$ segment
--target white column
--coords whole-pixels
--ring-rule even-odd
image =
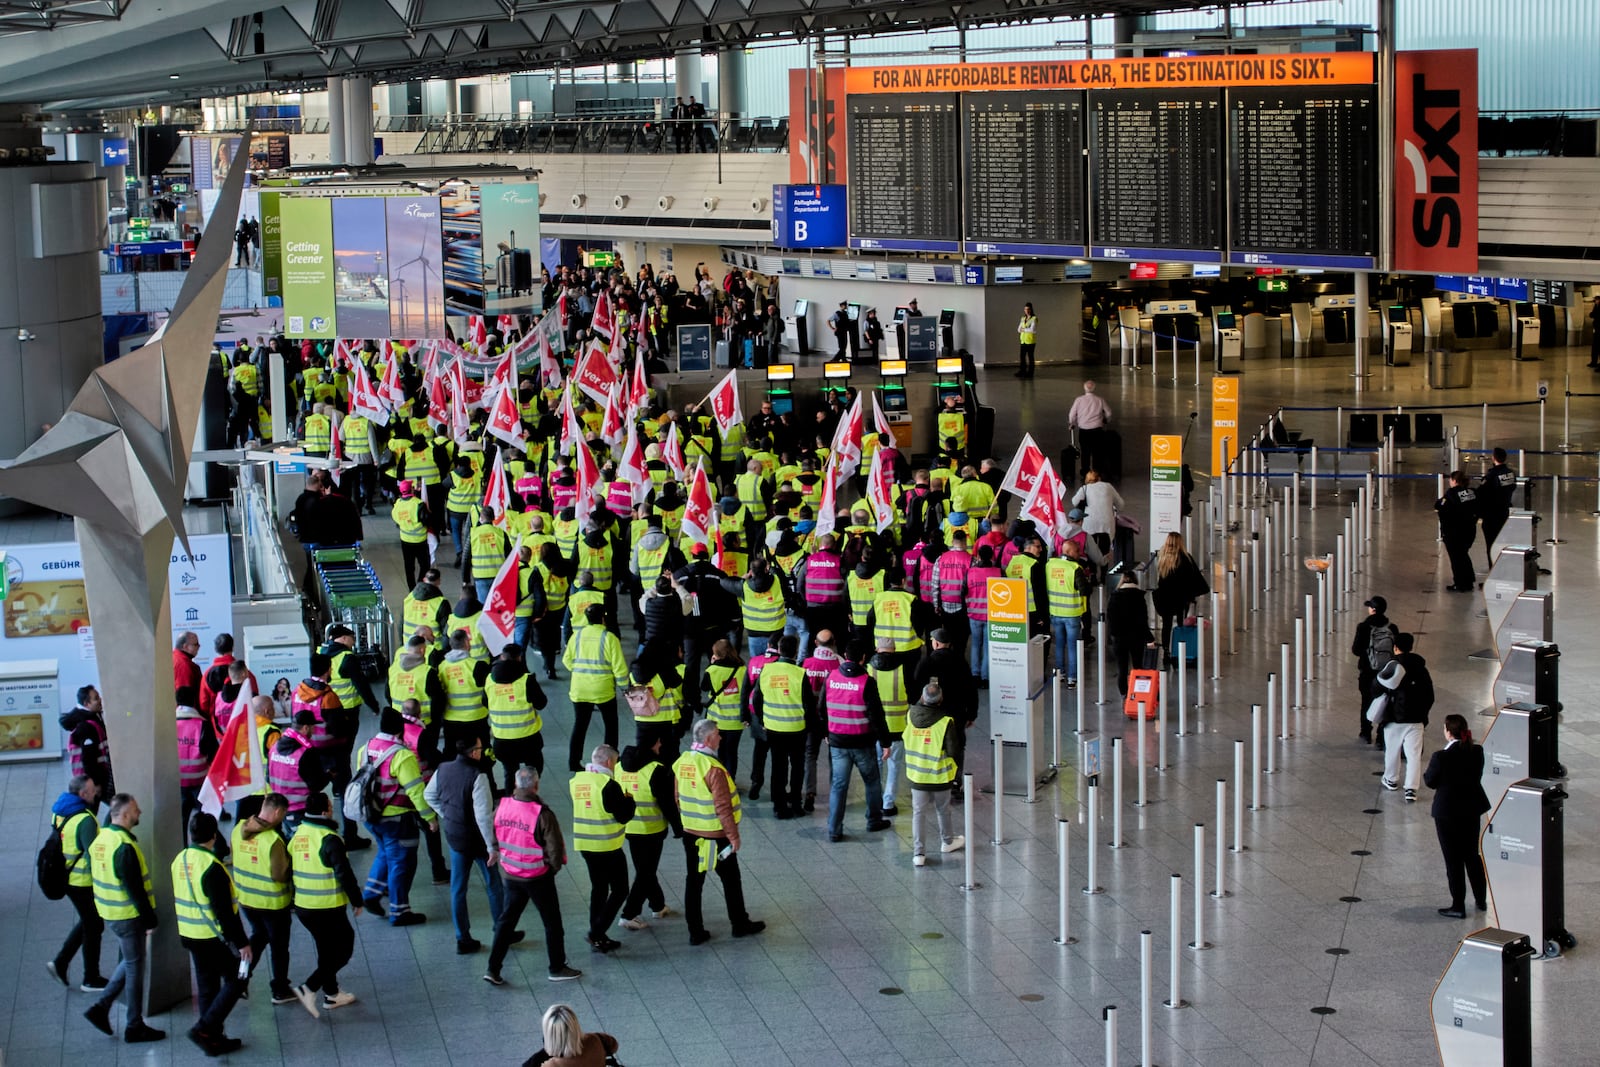
[[[736,47],[718,52],[718,86],[717,109],[720,115],[726,118],[743,116],[747,110],[744,105],[745,89],[745,55],[742,48]]]
[[[345,99],[344,78],[340,76],[331,76],[326,79],[328,118],[328,161],[333,164],[342,164],[347,161],[346,148]]]
[[[353,166],[370,165],[373,161],[372,145],[373,133],[372,106],[372,83],[370,78],[350,76],[344,80],[345,92],[345,124],[346,162]]]
[[[683,97],[685,104],[691,95],[697,98],[701,97],[702,85],[701,56],[699,49],[680,51],[674,58],[674,95]]]

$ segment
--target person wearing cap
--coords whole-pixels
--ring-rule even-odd
[[[391,516],[399,531],[406,584],[410,586],[416,583],[419,576],[427,570],[429,562],[428,537],[430,518],[427,504],[421,499],[416,482],[410,479],[402,479],[398,484],[400,498],[392,505]]]
[[[941,627],[929,634],[930,654],[918,663],[911,681],[911,691],[921,693],[930,684],[937,684],[942,692],[944,709],[964,731],[976,722],[978,711],[977,689],[966,658],[956,649],[951,635]],[[965,796],[958,777],[963,764],[965,749],[963,743],[954,754],[958,774],[951,798],[955,802],[962,802]]]
[[[965,847],[965,837],[952,834],[948,810],[964,751],[964,730],[945,707],[943,689],[936,683],[929,682],[922,690],[918,701],[909,708],[903,739],[907,775],[912,795],[912,843],[914,868],[926,865],[924,839],[926,824],[930,810],[936,822],[942,853],[953,853]]]
[[[1373,725],[1366,717],[1367,708],[1379,691],[1376,682],[1378,673],[1393,656],[1396,638],[1400,632],[1397,626],[1387,618],[1387,599],[1380,595],[1373,595],[1364,602],[1368,614],[1357,625],[1351,646],[1351,653],[1357,660],[1359,703],[1358,711],[1359,725],[1358,739],[1363,743],[1374,743]],[[1374,631],[1388,631],[1388,640],[1373,641]]]
[[[848,352],[850,324],[847,301],[840,301],[837,310],[828,318],[829,325],[834,334],[837,348],[835,361],[846,361],[848,357]]]
[[[209,1056],[218,1056],[237,1051],[244,1043],[225,1034],[226,1018],[245,991],[247,980],[240,978],[236,958],[248,966],[253,961],[253,950],[240,920],[234,882],[217,852],[220,842],[216,817],[203,811],[195,813],[188,822],[189,847],[181,850],[170,866],[179,939],[193,962],[198,996],[199,1020],[187,1033],[191,1040]]]

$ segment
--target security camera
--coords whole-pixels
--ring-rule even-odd
[[[580,209],[584,207],[586,203],[586,195],[582,193],[576,193],[571,195],[570,202],[572,207],[576,209]]]
[[[624,210],[628,205],[630,198],[626,195],[620,194],[613,197],[612,203],[615,210]]]
[[[25,328],[19,328],[17,332],[17,341],[20,343],[30,342],[35,339],[35,335],[30,331]]]
[[[657,208],[661,211],[666,211],[671,209],[674,203],[674,197],[670,196],[660,196],[657,201]]]

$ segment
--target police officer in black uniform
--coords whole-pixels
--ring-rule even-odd
[[[1494,463],[1485,473],[1477,490],[1481,523],[1489,565],[1493,565],[1493,544],[1508,518],[1516,487],[1517,473],[1508,467],[1506,449],[1496,447],[1493,451]]]
[[[1476,492],[1468,486],[1468,479],[1464,472],[1457,470],[1449,475],[1450,487],[1435,504],[1442,539],[1451,563],[1454,584],[1447,587],[1450,591],[1471,593],[1476,587],[1476,580],[1470,556],[1470,547],[1476,537],[1479,503]]]

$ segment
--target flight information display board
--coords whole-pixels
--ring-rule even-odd
[[[1378,109],[1376,89],[1370,86],[1284,87],[1234,88],[1228,91],[1230,174],[1230,263],[1246,265],[1289,265],[1351,269],[1374,267],[1379,246],[1378,157]]]
[[[961,162],[959,95],[953,94],[882,94],[848,97],[847,110],[849,214],[849,245],[856,248],[922,251],[960,252],[961,232],[960,176]]]
[[[966,165],[963,195],[966,214],[965,251],[969,253],[1084,256],[1086,250],[1083,146],[1085,93],[1069,90],[963,94],[961,98]]]
[[[1224,176],[1223,99],[1222,91],[1165,88],[1090,91],[1091,253],[1095,258],[1221,262],[1224,239],[1223,180]]]

